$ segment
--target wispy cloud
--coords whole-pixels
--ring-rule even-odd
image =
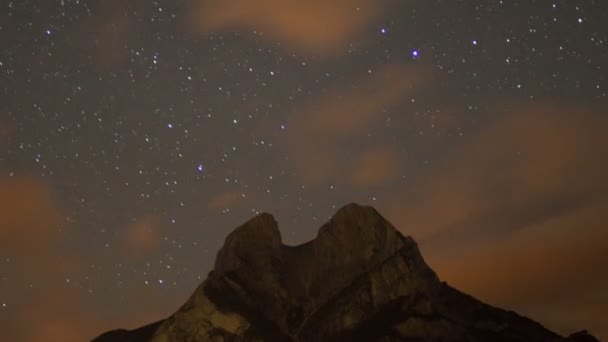
[[[602,324],[596,316],[581,317],[583,312],[606,312],[608,303],[601,290],[608,285],[608,277],[599,271],[608,267],[608,259],[605,253],[608,243],[608,161],[604,156],[608,140],[603,128],[608,126],[608,121],[604,115],[579,109],[547,104],[519,108],[509,115],[499,118],[458,146],[451,148],[452,152],[430,166],[428,171],[408,188],[401,187],[387,206],[387,216],[407,234],[411,234],[419,240],[428,259],[441,276],[453,285],[492,303],[511,308],[534,317],[550,327],[566,333],[582,326],[602,334]],[[570,305],[582,292],[596,299],[586,299],[587,307],[579,307],[578,321],[570,320]]]
[[[307,1],[287,0],[262,0],[258,1],[238,0],[231,1],[213,0],[192,0],[194,9],[191,23],[194,28],[206,33],[225,30],[240,30],[257,31],[262,38],[273,44],[279,43],[287,48],[307,55],[332,56],[346,53],[349,41],[366,29],[386,11],[390,0],[367,1],[361,0],[311,0]]]
[[[383,67],[371,75],[366,74],[357,79],[348,87],[338,87],[328,92],[325,96],[293,110],[288,126],[293,128],[288,135],[283,138],[291,151],[298,176],[302,182],[309,184],[319,184],[337,176],[349,178],[356,182],[368,177],[361,168],[351,170],[347,156],[343,152],[349,145],[359,143],[372,130],[384,124],[383,111],[403,101],[407,94],[416,91],[427,82],[427,75],[424,70],[400,64],[392,64]],[[375,155],[368,150],[369,155],[353,156],[355,160],[362,158],[377,158],[384,163],[388,162],[385,155]]]

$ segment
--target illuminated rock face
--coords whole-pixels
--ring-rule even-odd
[[[583,331],[566,338],[547,330],[537,323],[513,313],[489,306],[442,283],[424,261],[414,240],[401,234],[372,207],[350,204],[340,209],[321,229],[315,239],[299,246],[283,246],[277,223],[271,215],[262,213],[239,227],[228,236],[217,256],[214,269],[183,306],[167,319],[132,331],[120,330],[108,332],[97,338],[96,342],[121,341],[383,341],[598,341]]]

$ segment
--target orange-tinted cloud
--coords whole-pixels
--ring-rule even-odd
[[[11,317],[14,321],[11,328],[16,329],[11,337],[11,329],[9,329],[8,339],[15,341],[34,342],[51,340],[55,341],[76,342],[90,339],[91,332],[96,330],[100,323],[92,307],[84,304],[79,296],[74,294],[72,290],[58,288],[44,289],[44,296],[36,296],[35,300],[30,300],[23,304],[15,317]]]
[[[549,217],[555,213],[577,208],[606,194],[608,183],[603,176],[608,170],[608,161],[602,155],[601,146],[605,146],[608,141],[601,127],[607,124],[607,120],[601,116],[548,106],[539,106],[523,109],[496,122],[439,162],[435,163],[429,174],[408,191],[414,199],[405,204],[403,199],[394,201],[400,205],[395,209],[419,237],[429,238],[435,235],[474,229],[485,224],[502,227],[508,230],[523,226],[534,220]],[[441,210],[441,215],[429,216],[431,211]],[[509,215],[513,211],[519,215]]]
[[[459,146],[453,147],[443,159],[432,164],[428,172],[422,175],[407,188],[398,189],[391,203],[387,203],[387,217],[405,232],[417,238],[432,267],[451,284],[484,300],[522,312],[561,332],[589,328],[600,336],[608,336],[608,332],[599,318],[608,316],[608,301],[602,291],[608,286],[608,276],[600,271],[608,267],[608,225],[608,160],[604,157],[608,139],[603,128],[608,126],[608,120],[603,113],[591,113],[572,108],[545,105],[522,108],[497,120]],[[585,296],[585,306],[577,305],[576,320],[572,319],[571,304]],[[585,316],[585,312],[603,313]]]
[[[263,37],[274,43],[279,43],[289,48],[305,54],[334,55],[345,53],[349,41],[368,27],[384,13],[390,4],[390,0],[365,1],[361,0],[310,0],[306,1],[290,0],[260,0],[256,1],[240,0],[227,1],[219,0],[192,0],[193,8],[192,26],[196,29],[206,33],[222,30],[255,30]]]
[[[607,218],[608,202],[598,203],[537,223],[504,238],[445,253],[437,252],[437,259],[430,259],[442,277],[449,280],[453,285],[466,290],[485,300],[504,307],[517,308],[519,312],[540,320],[554,329],[566,333],[585,328],[605,336],[604,323],[599,317],[604,317],[608,311],[608,298],[602,293],[608,286],[608,274],[602,271],[608,268],[608,229],[605,224]],[[586,305],[571,306],[584,298]],[[591,314],[595,312],[604,314]]]
[[[33,252],[47,249],[56,239],[59,231],[61,221],[60,210],[52,199],[50,187],[42,181],[30,178],[10,178],[0,178],[0,245],[3,250]]]
[[[127,226],[124,231],[124,242],[127,253],[137,254],[138,255],[154,249],[160,244],[161,238],[161,223],[157,216],[149,215],[151,216],[146,216]]]
[[[400,168],[399,162],[400,156],[392,146],[378,146],[362,152],[353,162],[351,167],[350,182],[356,186],[365,188],[389,182],[397,175]]]
[[[51,186],[44,179],[8,177],[0,179],[0,249],[2,253],[2,273],[0,277],[0,322],[3,340],[33,342],[53,340],[71,342],[89,340],[101,332],[121,326],[133,328],[167,315],[179,304],[184,301],[183,294],[177,295],[165,289],[164,297],[154,301],[149,299],[158,295],[151,289],[131,288],[128,295],[130,308],[104,316],[98,305],[91,301],[92,295],[88,293],[87,279],[95,276],[90,267],[95,261],[93,256],[73,254],[71,249],[66,247],[66,239],[70,234],[63,218],[66,212],[55,199]],[[126,229],[123,238],[125,250],[116,250],[127,255],[134,252],[141,253],[155,247],[159,240],[160,227],[157,219],[151,215],[141,219]],[[93,284],[93,291],[104,291]],[[135,310],[146,310],[143,314]]]
[[[8,261],[3,260],[4,270],[3,292],[9,294],[1,298],[12,314],[1,319],[3,335],[7,340],[36,341],[55,339],[66,341],[74,341],[81,340],[83,335],[79,332],[87,323],[80,309],[82,305],[77,295],[65,286],[65,277],[78,278],[82,267],[81,262],[62,249],[61,238],[64,231],[62,216],[63,211],[54,199],[51,187],[43,180],[32,178],[17,178],[10,177],[0,179],[0,247]]]
[[[288,123],[291,130],[288,135],[283,137],[287,146],[291,149],[298,177],[306,184],[319,184],[339,175],[343,177],[353,171],[343,167],[345,163],[343,150],[353,143],[360,143],[367,133],[382,124],[383,110],[402,102],[407,94],[416,90],[426,82],[426,75],[424,71],[399,64],[385,66],[371,75],[367,75],[351,83],[348,89],[338,88],[329,91],[327,95],[293,112]]]
[[[121,64],[128,62],[131,56],[125,46],[133,46],[139,37],[142,24],[136,15],[153,19],[155,14],[153,2],[142,0],[123,1],[119,0],[106,0],[96,2],[95,15],[83,17],[76,29],[66,33],[65,43],[79,50],[84,49],[91,57],[96,66],[102,68],[113,68]],[[140,58],[151,58],[151,55],[144,55]],[[37,58],[47,58],[47,56],[41,55]]]
[[[216,210],[230,209],[235,207],[244,205],[246,198],[241,192],[233,191],[227,191],[218,194],[211,198],[208,203],[208,207],[211,209]]]

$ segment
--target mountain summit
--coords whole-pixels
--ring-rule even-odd
[[[598,341],[584,331],[565,337],[559,336],[533,321],[517,314],[487,305],[443,283],[424,261],[414,240],[401,234],[372,207],[349,204],[340,209],[319,231],[315,239],[299,246],[283,246],[277,222],[270,214],[260,214],[236,229],[226,239],[216,258],[214,269],[183,306],[168,318],[135,330],[114,330],[101,335],[93,342],[150,341],[240,341],[244,342],[271,341],[384,341],[493,341],[497,342],[538,341]]]

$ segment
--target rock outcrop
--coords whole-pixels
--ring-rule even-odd
[[[270,214],[261,214],[239,227],[227,237],[216,259],[214,269],[183,306],[169,318],[132,331],[122,330],[111,331],[96,338],[95,342],[118,341],[243,341],[385,341],[494,341],[498,342],[533,341],[598,341],[584,331],[565,337],[559,336],[533,321],[511,312],[487,305],[443,283],[424,261],[414,240],[401,234],[372,207],[349,204],[338,211],[319,231],[315,239],[299,246],[283,246],[277,223]]]

